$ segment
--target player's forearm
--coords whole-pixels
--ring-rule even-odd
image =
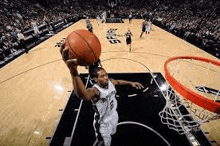
[[[132,85],[132,82],[131,81],[121,80],[116,80],[117,83],[115,84],[120,85]]]
[[[116,80],[115,83],[116,81],[115,85],[129,85],[137,89],[141,89],[145,87],[144,86],[138,82],[134,82],[122,80]]]
[[[72,73],[72,79],[73,83],[74,91],[78,97],[88,101],[90,100],[90,96],[88,94],[83,82],[82,82],[81,78],[78,74],[74,74],[74,76]]]

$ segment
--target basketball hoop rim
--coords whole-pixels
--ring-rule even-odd
[[[214,101],[196,93],[192,91],[188,88],[182,84],[177,81],[173,76],[172,77],[170,73],[168,70],[168,63],[169,63],[174,60],[179,59],[192,59],[201,61],[205,62],[209,62],[215,65],[220,66],[220,62],[213,60],[207,59],[207,58],[192,56],[174,56],[176,57],[172,57],[167,60],[166,61],[164,65],[165,77],[166,79],[173,88],[180,94],[185,98],[196,104],[201,107],[215,113],[219,114],[220,112],[220,103],[218,103]]]

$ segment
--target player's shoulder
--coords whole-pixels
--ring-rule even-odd
[[[115,79],[111,78],[109,79],[111,83],[115,86],[117,83],[117,81]]]
[[[91,93],[92,97],[92,99],[99,98],[100,96],[100,92],[96,86],[91,87],[86,89]]]

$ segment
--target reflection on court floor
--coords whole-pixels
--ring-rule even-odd
[[[191,145],[189,141],[185,135],[181,135],[174,130],[168,128],[167,125],[162,124],[160,119],[159,112],[165,107],[166,101],[163,96],[160,89],[158,87],[162,87],[166,82],[164,78],[161,73],[153,73],[158,85],[154,82],[150,73],[122,73],[118,74],[110,73],[108,77],[115,79],[122,79],[131,81],[135,81],[139,82],[143,84],[145,88],[141,90],[136,89],[129,86],[121,86],[116,87],[117,93],[116,98],[118,102],[118,106],[117,110],[119,114],[119,122],[116,134],[112,138],[112,146],[141,146],[145,145],[158,146],[168,145],[173,146],[181,145],[186,146]],[[56,130],[51,140],[50,144],[51,146],[60,145],[83,146],[92,146],[95,140],[95,135],[93,127],[93,120],[94,114],[91,102],[82,101],[73,94],[72,93],[63,113]],[[201,130],[193,133],[201,145],[207,146],[211,145]],[[91,87],[93,83],[89,78],[88,74],[81,74],[82,79],[87,87]]]

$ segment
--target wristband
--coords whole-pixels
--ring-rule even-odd
[[[76,76],[78,76],[79,75],[77,70],[72,71],[71,67],[70,70],[71,75]]]

